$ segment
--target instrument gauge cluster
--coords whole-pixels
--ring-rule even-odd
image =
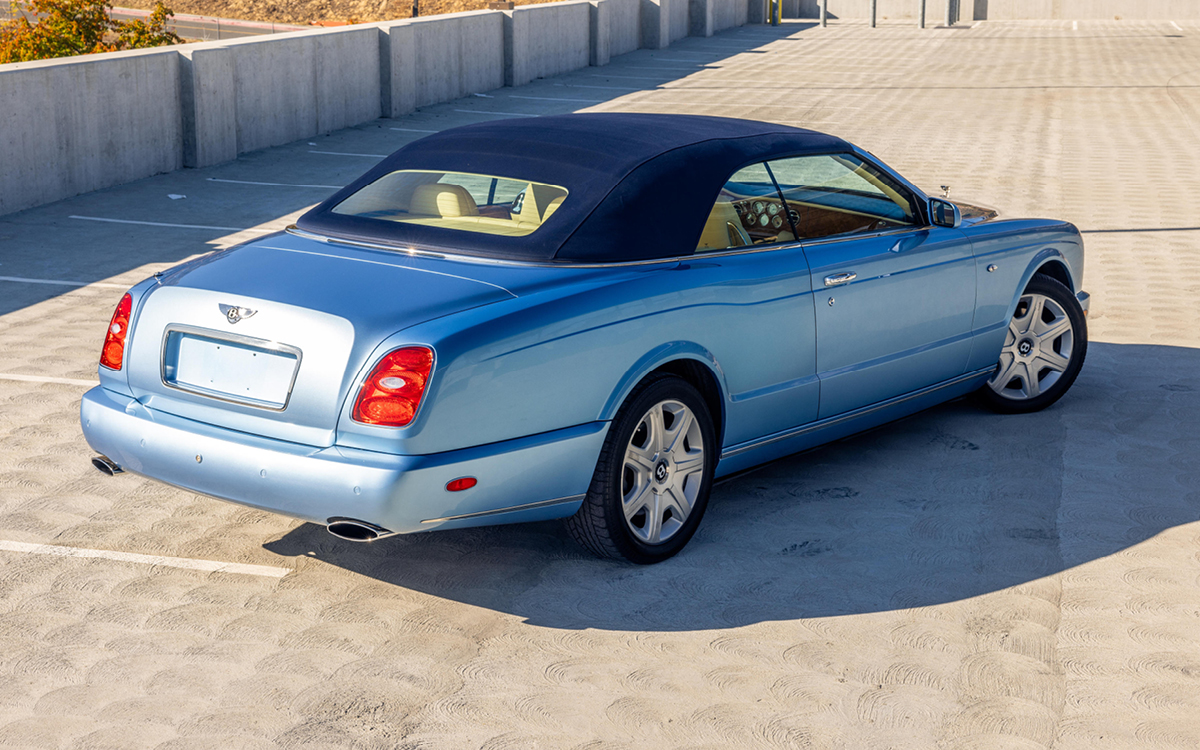
[[[777,230],[782,230],[789,217],[785,215],[785,210],[780,204],[767,200],[748,200],[733,204],[746,229],[763,229],[771,227]],[[793,221],[797,221],[798,217],[793,209],[790,216]]]

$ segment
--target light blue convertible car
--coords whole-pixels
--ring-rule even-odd
[[[1021,412],[1045,408],[1065,393],[1082,367],[1087,344],[1082,242],[1074,225],[1054,220],[999,220],[992,211],[927,195],[866,152],[836,137],[784,126],[731,119],[659,115],[583,114],[469,126],[441,132],[403,148],[280,233],[178,266],[134,286],[119,303],[102,348],[99,385],[83,397],[81,421],[97,467],[112,475],[124,469],[186,489],[325,525],[338,537],[362,542],[416,531],[561,518],[578,542],[598,555],[651,564],[678,553],[702,520],[713,480],[973,392],[996,411]]]

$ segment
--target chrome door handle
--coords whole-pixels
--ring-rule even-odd
[[[856,279],[857,275],[853,272],[845,272],[825,277],[824,284],[826,287],[830,287],[847,283]]]

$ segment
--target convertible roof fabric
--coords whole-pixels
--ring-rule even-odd
[[[762,122],[713,117],[655,114],[593,113],[493,121],[446,130],[411,143],[380,162],[376,167],[301,217],[296,224],[300,229],[332,237],[506,259],[533,261],[614,262],[683,256],[694,252],[705,221],[722,186],[739,167],[766,159],[808,153],[850,151],[852,147],[841,139],[813,131]],[[483,174],[561,186],[570,191],[567,200],[537,231],[522,237],[501,236],[332,213],[333,208],[356,191],[393,171],[415,169]]]

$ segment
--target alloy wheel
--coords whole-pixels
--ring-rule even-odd
[[[700,492],[704,477],[705,462],[703,433],[695,416],[685,404],[675,400],[667,400],[658,403],[645,413],[635,429],[625,452],[621,478],[622,508],[627,527],[638,540],[651,545],[664,543],[677,533],[687,520]]]
[[[1062,306],[1052,298],[1042,294],[1033,293],[1022,296],[1009,326],[996,373],[988,384],[996,394],[1006,399],[1021,401],[1036,398],[1053,386],[1062,376],[1070,364],[1074,345],[1074,332],[1070,319]]]

